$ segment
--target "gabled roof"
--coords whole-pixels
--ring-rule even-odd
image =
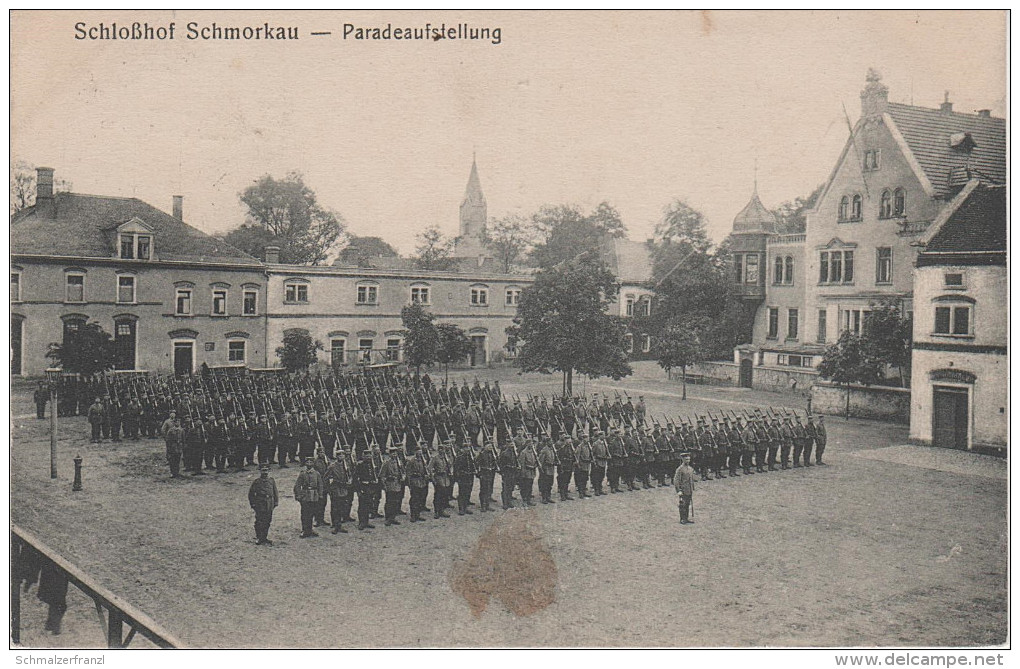
[[[903,138],[920,167],[938,195],[947,196],[971,179],[976,178],[985,183],[1004,184],[1006,179],[1006,127],[1004,119],[974,114],[967,114],[889,102],[886,112]],[[960,136],[969,136],[969,140],[963,140]]]
[[[1001,261],[1005,262],[1007,234],[1006,186],[987,186],[973,179],[939,216],[923,240],[925,244],[918,265],[932,264],[936,256],[948,256],[944,260],[949,262],[948,257],[963,254],[1001,254]]]
[[[652,276],[652,263],[649,249],[645,243],[632,241],[624,238],[608,237],[602,244],[600,249],[603,260],[607,266],[616,276],[619,282],[627,284],[636,284],[649,281]]]
[[[11,254],[112,258],[116,256],[116,227],[136,218],[154,233],[154,257],[161,261],[215,262],[259,266],[259,261],[240,250],[189,225],[138,199],[63,193],[54,195],[50,216],[37,205],[18,212],[11,221]]]

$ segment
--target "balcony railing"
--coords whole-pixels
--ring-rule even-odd
[[[899,228],[897,234],[901,236],[907,236],[920,234],[926,231],[930,225],[932,221],[903,221],[898,224]]]

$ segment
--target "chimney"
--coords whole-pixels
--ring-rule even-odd
[[[862,114],[863,117],[867,117],[880,116],[885,113],[888,101],[888,87],[881,83],[881,74],[873,68],[869,68],[866,77],[866,85],[860,94]]]
[[[949,91],[945,91],[944,101],[940,106],[940,111],[945,112],[953,112],[953,104],[949,100]]]
[[[36,210],[39,214],[48,217],[52,217],[54,212],[53,200],[54,196],[54,169],[47,167],[37,167],[36,202],[35,201]]]
[[[265,246],[265,262],[268,264],[279,264],[280,260],[280,247],[276,246]]]
[[[179,221],[183,221],[183,196],[179,195],[173,195],[173,217]]]
[[[981,109],[977,111],[978,116],[982,118],[990,118],[991,109]]]

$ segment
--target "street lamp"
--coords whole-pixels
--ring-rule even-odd
[[[57,407],[58,397],[57,392],[58,384],[62,374],[62,370],[58,368],[46,368],[45,373],[50,386],[51,420],[50,451],[50,479],[57,479],[57,452],[58,412]]]

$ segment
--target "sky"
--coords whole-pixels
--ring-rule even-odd
[[[957,112],[989,108],[996,117],[1007,114],[1006,19],[1004,12],[682,12],[670,13],[414,12],[13,12],[11,20],[11,149],[13,159],[51,167],[79,193],[137,197],[169,212],[173,194],[183,194],[185,222],[218,235],[244,221],[238,194],[262,175],[301,171],[323,205],[342,214],[352,235],[378,235],[404,253],[413,252],[415,235],[430,224],[453,236],[474,153],[491,217],[532,213],[544,204],[576,204],[587,210],[606,200],[619,210],[632,240],[648,239],[668,202],[680,197],[705,214],[712,239],[721,241],[756,184],[766,207],[803,195],[826,179],[848,135],[847,114],[855,122],[868,67],[880,70],[891,100],[937,108],[947,90]],[[500,29],[501,41],[379,41],[343,39],[343,25],[413,27],[445,23]],[[187,40],[185,26],[192,21],[201,26],[297,26],[300,38],[294,42]],[[174,41],[76,40],[75,26],[136,22],[176,27]]]

